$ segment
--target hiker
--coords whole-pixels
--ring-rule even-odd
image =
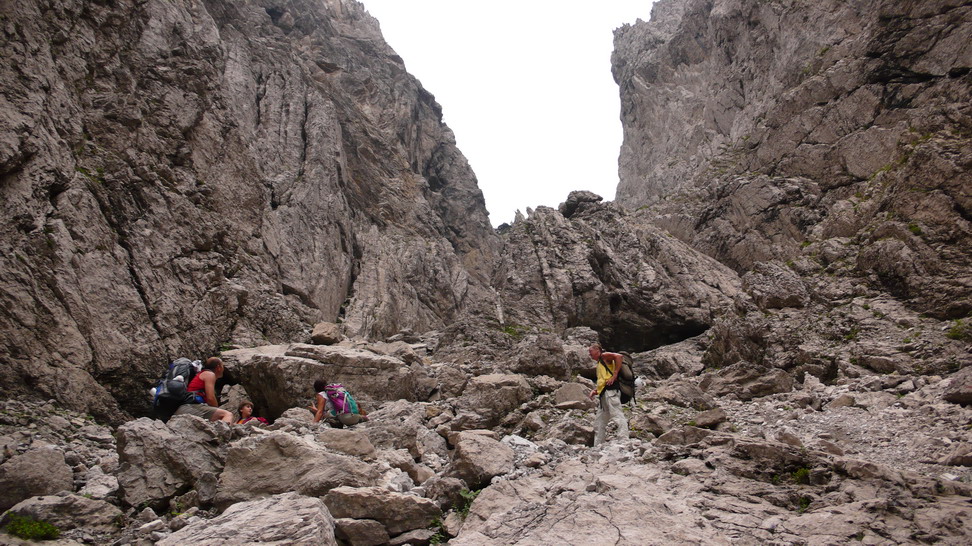
[[[314,381],[315,403],[309,407],[314,414],[314,423],[320,422],[326,416],[329,420],[333,417],[337,419],[337,422],[344,426],[351,426],[368,419],[367,415],[362,414],[353,399],[342,385],[329,385],[322,378]],[[339,397],[336,403],[331,399]]]
[[[185,414],[198,416],[213,421],[222,421],[229,424],[233,423],[233,415],[229,411],[218,408],[219,404],[215,391],[216,382],[224,374],[224,364],[218,357],[210,357],[203,365],[203,369],[193,377],[186,388],[191,393],[195,395],[195,403],[184,403],[175,411],[175,415]]]
[[[594,343],[589,349],[589,356],[598,363],[596,370],[597,383],[596,388],[590,392],[589,398],[593,400],[595,396],[599,396],[598,407],[594,426],[595,430],[594,447],[603,443],[607,425],[609,420],[613,420],[617,426],[619,439],[628,440],[628,428],[626,418],[622,410],[620,386],[618,382],[618,376],[623,360],[622,354],[603,352],[600,344]]]
[[[252,421],[264,424],[269,424],[265,418],[252,416],[253,408],[252,402],[244,400],[239,406],[238,411],[240,418],[235,424],[241,425]]]

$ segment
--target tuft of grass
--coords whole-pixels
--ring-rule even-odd
[[[810,483],[810,473],[809,469],[805,468],[800,468],[792,473],[792,478],[795,483],[807,485]]]
[[[972,341],[972,324],[967,324],[961,319],[956,319],[953,323],[949,330],[946,332],[946,336],[950,339],[959,340]]]
[[[505,334],[517,340],[522,339],[524,336],[527,330],[523,327],[519,325],[510,323],[502,326],[501,331]]]
[[[59,538],[60,534],[60,530],[55,526],[45,521],[10,513],[5,529],[8,533],[26,540],[51,540]]]
[[[918,226],[915,222],[911,222],[910,224],[909,222],[908,228],[910,232],[917,236],[922,236],[923,232],[920,226]]]
[[[464,489],[459,492],[462,500],[456,510],[464,521],[468,515],[471,505],[478,495],[480,494],[481,490],[471,491],[467,489]]]

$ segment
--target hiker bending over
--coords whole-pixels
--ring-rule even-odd
[[[215,391],[216,381],[223,375],[224,369],[222,361],[216,357],[210,357],[203,365],[203,369],[188,383],[187,390],[195,395],[196,403],[183,404],[175,411],[175,415],[185,414],[194,415],[213,421],[233,422],[233,415],[228,411],[218,408],[219,404]]]
[[[618,383],[618,376],[623,360],[622,354],[603,352],[600,344],[596,343],[589,348],[589,354],[592,359],[598,362],[596,370],[597,382],[596,388],[590,392],[589,397],[592,399],[599,394],[598,408],[595,420],[595,430],[594,447],[603,443],[608,421],[612,420],[617,424],[619,440],[628,440],[628,429],[627,422],[622,410],[620,387]]]
[[[368,417],[362,413],[353,398],[343,386],[338,384],[328,384],[323,380],[319,379],[314,381],[315,403],[309,407],[314,414],[314,423],[320,422],[324,418],[335,418],[341,426],[351,426],[363,421],[367,421]]]
[[[248,401],[243,401],[239,406],[238,411],[240,418],[235,424],[241,425],[250,422],[266,424],[268,423],[265,418],[252,416],[253,408],[252,402]]]

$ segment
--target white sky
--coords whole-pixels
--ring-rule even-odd
[[[477,176],[493,226],[512,221],[516,211],[540,205],[555,207],[573,190],[589,190],[613,201],[618,183],[617,160],[622,140],[619,94],[611,74],[610,57],[613,47],[613,30],[625,23],[648,20],[653,0],[378,0],[359,0],[380,23],[384,38],[403,59],[408,71],[417,77],[443,108],[444,120],[456,134],[457,142]]]

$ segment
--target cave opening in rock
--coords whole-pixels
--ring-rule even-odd
[[[602,345],[608,351],[645,352],[663,346],[680,342],[699,335],[708,330],[709,325],[695,322],[690,322],[660,326],[654,326],[641,323],[621,322],[599,330],[599,338]]]

